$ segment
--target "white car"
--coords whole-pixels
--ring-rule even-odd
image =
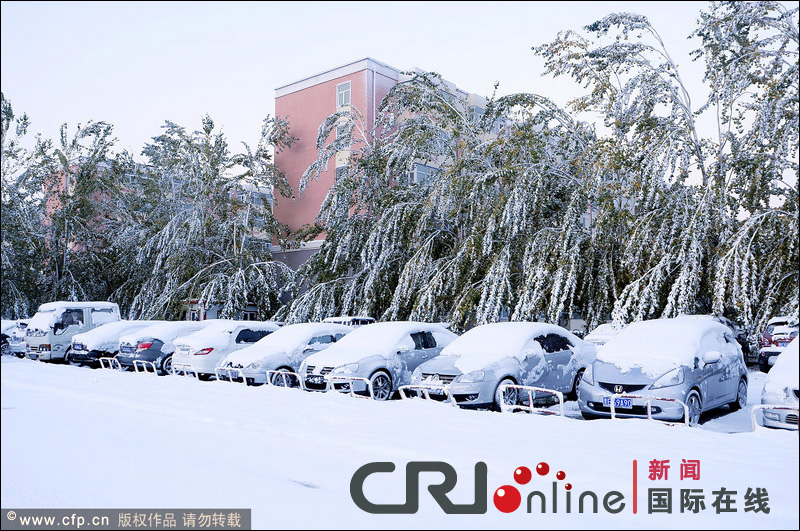
[[[782,409],[763,409],[763,426],[775,428],[798,429],[798,413],[797,409],[800,402],[800,369],[799,340],[796,336],[777,358],[771,370],[767,375],[761,398],[761,404],[795,408],[794,410]]]
[[[246,383],[255,385],[267,383],[267,371],[283,371],[297,373],[302,362],[309,356],[329,347],[354,330],[354,328],[336,323],[323,322],[321,323],[301,323],[285,326],[254,344],[230,354],[223,359],[219,366],[220,377],[234,380],[244,378]],[[283,377],[274,374],[270,381],[277,385],[295,386],[299,384],[292,376]]]
[[[402,386],[410,383],[412,371],[422,363],[436,356],[458,336],[440,325],[420,322],[401,321],[376,323],[358,328],[324,351],[311,355],[303,361],[299,372],[306,390],[327,391],[329,380],[333,389],[341,391],[351,391],[361,394],[367,393],[371,386],[373,397],[377,400],[388,400]],[[339,379],[331,381],[334,376]]]
[[[190,372],[195,374],[201,379],[206,380],[215,375],[215,369],[224,358],[231,353],[252,345],[278,330],[280,327],[276,322],[266,321],[238,320],[220,320],[203,329],[176,339],[172,365],[175,372]]]

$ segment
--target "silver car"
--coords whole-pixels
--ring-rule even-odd
[[[616,417],[647,417],[647,404],[650,400],[651,418],[672,421],[683,419],[687,407],[689,424],[698,424],[702,412],[726,405],[733,411],[745,407],[747,400],[748,377],[740,346],[729,328],[712,320],[679,317],[671,319],[658,319],[633,323],[607,342],[597,353],[597,359],[584,373],[578,388],[578,404],[584,418],[611,417],[612,399]]]
[[[783,351],[767,375],[760,402],[764,405],[778,406],[774,408],[768,408],[763,410],[763,422],[764,426],[773,428],[798,429],[798,413],[797,409],[800,403],[800,379],[799,346],[800,338],[795,337]]]
[[[367,394],[371,386],[375,400],[389,400],[401,386],[409,383],[412,371],[422,363],[436,356],[458,336],[440,325],[418,322],[382,322],[363,326],[351,332],[326,350],[311,355],[302,362],[299,375],[304,379],[304,387],[308,390],[326,390],[330,387],[339,391],[350,391],[361,394]]]
[[[551,324],[536,322],[501,322],[479,326],[469,330],[445,348],[437,358],[420,365],[412,376],[412,385],[427,384],[441,384],[448,386],[449,392],[457,405],[466,408],[488,408],[499,410],[502,399],[510,404],[518,401],[518,395],[512,391],[501,397],[503,385],[507,384],[531,386],[549,389],[573,396],[585,368],[594,360],[595,346],[582,340],[564,328]],[[534,400],[546,397],[538,393]]]

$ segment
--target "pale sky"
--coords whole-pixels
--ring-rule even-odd
[[[207,113],[222,127],[234,152],[243,140],[253,145],[259,137],[263,117],[274,114],[275,88],[297,80],[368,56],[403,70],[417,67],[438,73],[464,90],[490,97],[495,81],[500,81],[499,95],[525,91],[545,95],[561,105],[582,91],[569,79],[542,77],[544,60],[535,57],[530,48],[552,40],[560,29],[576,30],[612,12],[632,12],[646,15],[661,35],[689,85],[701,89],[702,67],[691,61],[689,53],[698,43],[687,39],[705,2],[212,2],[39,2],[1,1],[1,89],[18,115],[26,111],[32,122],[31,131],[57,140],[60,125],[66,121],[73,132],[76,124],[99,119],[113,124],[118,150],[128,149],[138,156],[144,144],[159,134],[166,119],[193,130],[200,128],[200,118]]]

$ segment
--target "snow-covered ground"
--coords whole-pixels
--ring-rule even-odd
[[[739,528],[798,529],[798,432],[750,427],[750,408],[728,415],[726,409],[706,415],[701,427],[690,428],[643,420],[581,420],[574,402],[567,403],[567,417],[468,411],[420,400],[382,402],[272,387],[251,387],[225,382],[201,382],[190,377],[149,375],[52,364],[4,356],[0,375],[2,411],[2,508],[252,508],[253,528]],[[365,496],[375,504],[405,502],[405,464],[411,461],[445,461],[454,467],[460,480],[450,496],[454,503],[472,503],[476,462],[488,464],[487,512],[479,515],[446,515],[425,488],[441,482],[441,473],[422,473],[419,512],[408,515],[375,515],[364,512],[351,500],[350,483],[355,471],[365,463],[391,460],[398,466],[394,473],[373,474],[364,483]],[[496,489],[514,484],[522,494],[522,507],[509,514],[501,513],[492,502]],[[648,488],[672,488],[673,514],[648,514]],[[703,489],[706,510],[680,513],[680,489]],[[747,488],[768,490],[770,513],[744,511]],[[539,462],[549,463],[551,473],[516,486],[513,473],[521,465],[533,471]],[[716,514],[713,492],[723,487],[734,492],[736,512]],[[596,492],[601,501],[598,513],[577,513],[577,496],[587,489]],[[612,489],[623,493],[626,506],[619,514],[607,513],[601,498]],[[653,460],[670,460],[668,480],[648,480],[648,463]],[[533,513],[526,513],[526,496],[536,489],[547,495],[548,513],[539,514],[536,499]],[[750,372],[749,406],[759,403],[765,374]],[[700,461],[700,480],[679,479],[682,459]],[[633,459],[638,462],[638,512],[633,514]],[[565,513],[565,483],[572,483],[572,513]],[[551,513],[552,483],[558,483],[558,513]],[[566,479],[556,480],[556,471],[564,471]]]

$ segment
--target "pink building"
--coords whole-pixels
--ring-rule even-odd
[[[275,155],[275,165],[286,174],[289,183],[296,194],[303,174],[318,157],[318,151],[315,145],[320,125],[332,114],[340,109],[352,106],[363,116],[366,126],[369,130],[376,119],[377,109],[391,88],[399,82],[411,78],[400,73],[399,69],[370,58],[364,58],[277,88],[275,96],[275,116],[288,119],[290,126],[290,134],[299,140],[290,147]],[[281,197],[275,197],[274,213],[277,219],[294,231],[303,226],[313,224],[323,201],[334,182],[337,167],[347,164],[347,156],[338,156],[330,161],[327,171],[321,173],[318,181],[310,182],[302,194],[295,201]],[[273,256],[295,269],[317,251],[324,240],[324,235],[317,240],[310,242],[299,249],[284,250],[273,246]],[[479,96],[459,90],[451,83],[444,81],[448,89],[463,96],[482,113],[486,101]],[[420,180],[430,175],[434,168],[420,164],[412,170]]]

